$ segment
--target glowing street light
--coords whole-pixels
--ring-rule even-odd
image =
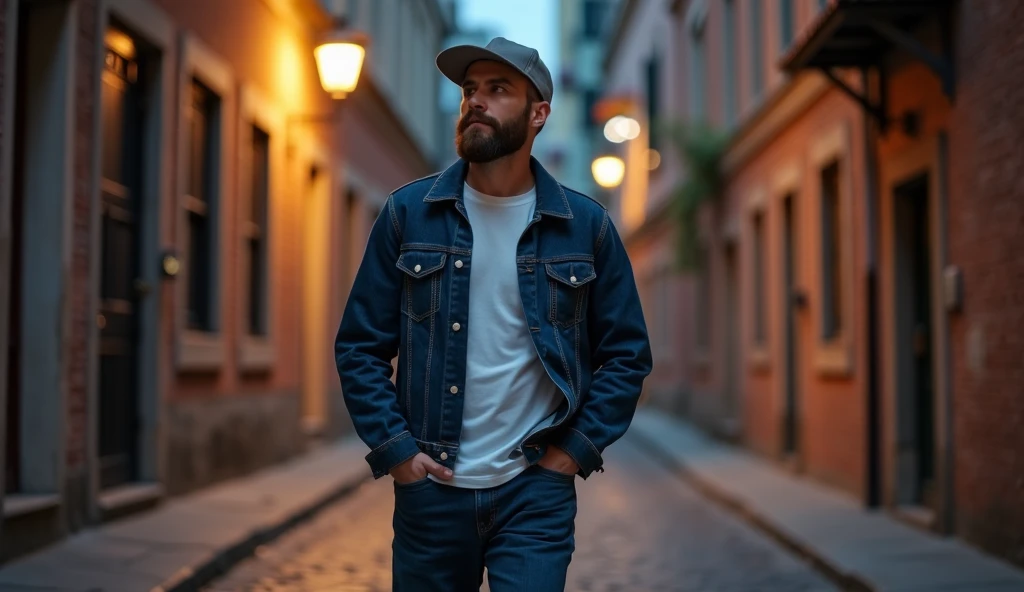
[[[356,88],[369,40],[365,34],[345,27],[343,22],[327,35],[314,51],[322,87],[336,99],[343,99]]]
[[[604,135],[610,142],[619,143],[637,138],[641,130],[639,122],[632,118],[620,115],[616,115],[607,121],[604,128]]]
[[[603,156],[596,159],[592,162],[592,173],[595,180],[601,187],[611,189],[619,186],[623,180],[625,169],[625,163],[621,158],[614,156]]]

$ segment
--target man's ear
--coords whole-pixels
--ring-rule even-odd
[[[533,114],[530,123],[532,127],[537,128],[543,127],[551,111],[549,102],[545,101],[541,101],[533,104]]]

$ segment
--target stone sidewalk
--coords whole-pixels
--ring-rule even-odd
[[[707,495],[723,503],[797,553],[807,558],[845,589],[909,592],[963,591],[968,592],[1024,592],[1024,572],[979,551],[956,538],[941,537],[910,527],[880,511],[867,511],[850,497],[779,469],[741,449],[715,442],[687,423],[645,407],[639,411],[628,433],[662,461],[674,467],[684,478]]]
[[[289,528],[305,520],[372,477],[365,461],[366,446],[352,437],[271,468],[181,497],[171,498],[153,510],[84,531],[38,553],[0,567],[0,592],[163,592],[195,590]]]

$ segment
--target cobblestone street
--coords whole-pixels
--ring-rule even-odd
[[[606,453],[606,472],[577,483],[580,508],[577,520],[576,551],[569,572],[567,591],[626,591],[789,592],[835,590],[829,581],[736,518],[706,500],[642,453],[627,437]],[[280,539],[205,588],[206,592],[249,591],[390,591],[391,523],[393,496],[390,477],[365,485],[356,493]]]

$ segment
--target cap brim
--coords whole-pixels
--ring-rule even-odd
[[[507,65],[529,78],[519,67],[497,54],[485,48],[471,45],[461,45],[448,48],[439,53],[435,61],[438,69],[446,77],[457,85],[462,86],[466,72],[471,64],[480,60],[487,60],[499,62]]]

